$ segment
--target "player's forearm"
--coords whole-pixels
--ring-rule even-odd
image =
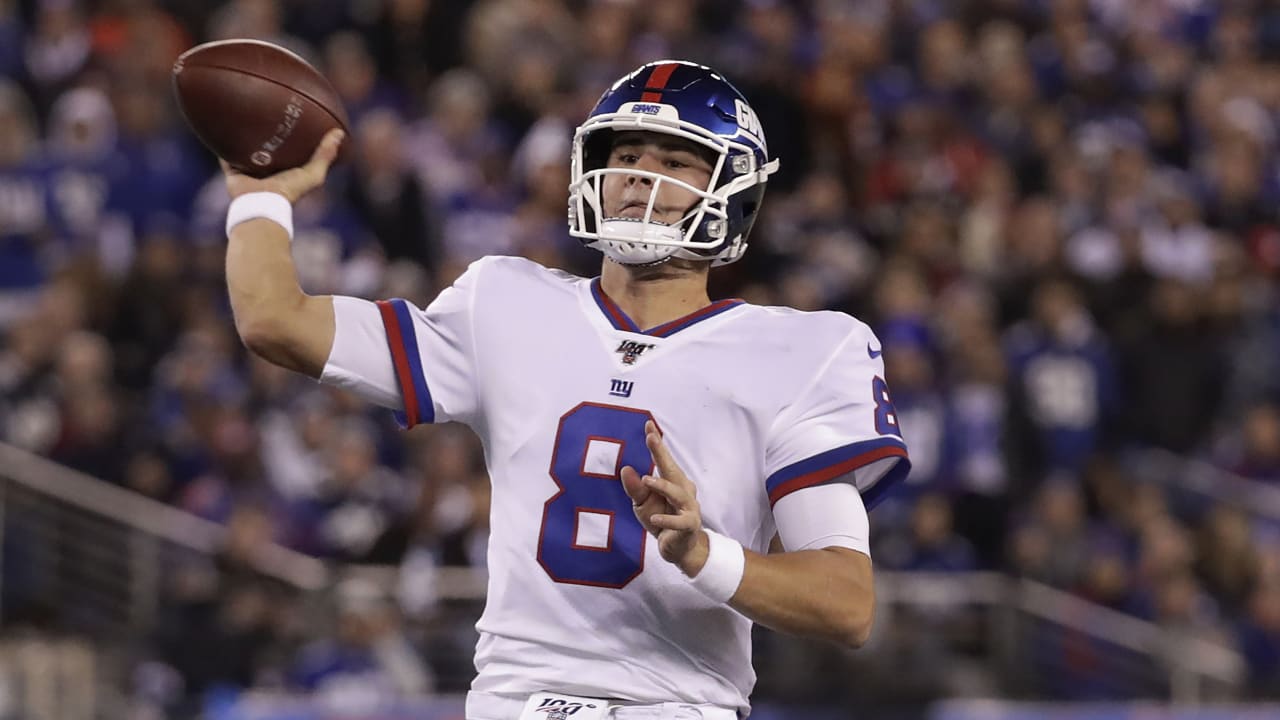
[[[764,555],[747,551],[744,576],[729,605],[754,621],[775,630],[797,635],[834,641],[845,646],[858,647],[865,643],[870,633],[874,611],[874,591],[870,558],[860,553],[842,547]]]
[[[228,289],[238,334],[249,349],[270,362],[315,377],[320,375],[332,344],[334,333],[334,322],[331,297],[310,297],[301,290],[291,253],[289,236],[280,225],[265,219],[254,219],[236,225],[230,233],[226,268]]]

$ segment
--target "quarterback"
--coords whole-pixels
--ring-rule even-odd
[[[289,249],[292,201],[322,182],[342,137],[335,130],[307,165],[258,181],[226,169],[229,191],[227,280],[238,332],[253,353],[394,410],[404,425],[457,421],[481,437],[493,488],[488,589],[467,709],[468,720],[633,718],[745,718],[755,677],[750,658],[751,624],[859,647],[869,634],[875,605],[867,512],[910,467],[883,372],[879,341],[864,323],[837,312],[807,312],[708,298],[707,272],[742,257],[769,177],[779,163],[769,157],[762,127],[745,98],[716,71],[687,62],[661,61],[638,68],[608,89],[572,139],[570,233],[604,254],[600,277],[583,279],[516,257],[487,257],[476,262],[424,310],[403,301],[305,295],[297,283]],[[784,551],[768,553],[776,534]]]

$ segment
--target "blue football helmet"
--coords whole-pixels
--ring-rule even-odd
[[[736,262],[746,250],[746,241],[759,210],[768,176],[778,169],[779,161],[769,159],[763,131],[756,115],[740,92],[718,73],[708,67],[684,61],[663,60],[646,64],[616,82],[600,99],[573,138],[568,221],[571,235],[616,261],[627,265],[652,265],[674,257],[712,261],[713,266]],[[664,175],[627,168],[606,168],[613,134],[620,131],[650,131],[674,135],[710,149],[712,169],[708,186],[702,189]],[[654,182],[644,218],[605,218],[602,203],[603,179],[610,174],[641,176]],[[665,182],[682,187],[700,198],[678,222],[668,225],[651,219],[659,185]]]

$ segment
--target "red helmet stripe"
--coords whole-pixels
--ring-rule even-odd
[[[661,102],[662,92],[677,66],[677,63],[665,63],[654,68],[646,82],[645,91],[640,99],[644,102]]]

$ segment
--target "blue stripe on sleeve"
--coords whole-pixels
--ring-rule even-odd
[[[835,448],[796,462],[773,473],[765,482],[771,504],[797,490],[836,481],[864,466],[888,458],[895,458],[893,464],[871,487],[861,490],[864,503],[869,509],[881,500],[889,489],[905,478],[909,471],[910,465],[905,445],[897,437],[880,437]]]
[[[402,299],[393,299],[391,302],[400,330],[401,337],[405,347],[406,355],[410,368],[412,381],[416,392],[419,422],[426,423],[434,423],[434,404],[424,375],[421,357],[421,351],[417,343],[413,320],[407,302]]]
[[[911,467],[909,459],[904,457],[896,460],[892,465],[878,480],[875,484],[862,493],[863,501],[866,508],[870,510],[878,504],[899,484],[905,480],[909,473]]]

